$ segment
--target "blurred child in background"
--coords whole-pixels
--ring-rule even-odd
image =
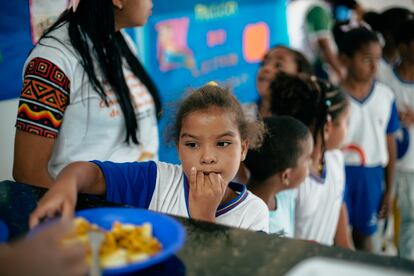
[[[380,15],[379,19],[379,23],[376,30],[374,27],[374,31],[377,31],[381,33],[384,39],[384,43],[382,51],[382,58],[380,61],[378,69],[377,76],[381,79],[383,78],[383,74],[387,75],[394,66],[400,62],[400,57],[397,45],[394,36],[398,29],[401,23],[411,18],[412,19],[414,18],[414,14],[409,10],[405,8],[399,7],[394,7],[383,11]]]
[[[313,71],[311,65],[303,54],[286,46],[279,45],[273,47],[266,53],[260,66],[256,78],[256,85],[259,96],[258,107],[258,114],[262,117],[270,116],[270,98],[269,85],[277,73],[282,72],[293,75],[302,74],[312,75]]]
[[[396,184],[397,196],[401,214],[400,237],[399,244],[400,256],[414,260],[414,162],[414,147],[413,143],[414,131],[414,18],[401,24],[395,35],[394,40],[399,52],[400,62],[385,74],[383,74],[380,80],[391,87],[395,95],[400,119],[403,126],[397,141],[399,162],[397,163]]]
[[[399,128],[399,121],[393,93],[387,86],[375,81],[378,63],[381,58],[381,45],[377,35],[373,32],[363,27],[359,27],[343,33],[338,44],[341,60],[347,69],[347,75],[341,86],[350,96],[350,116],[348,132],[346,141],[347,149],[345,153],[346,175],[346,201],[349,212],[350,222],[353,228],[353,239],[357,249],[372,251],[372,236],[377,230],[378,218],[387,218],[391,205],[396,155],[396,150],[394,134]],[[385,191],[383,188],[385,166]]]
[[[256,85],[259,97],[257,103],[249,104],[243,106],[243,109],[247,116],[253,120],[266,117],[271,116],[270,107],[270,96],[269,85],[277,74],[281,72],[294,75],[298,74],[311,75],[313,74],[312,67],[304,55],[298,51],[282,45],[277,45],[268,50],[261,63],[256,78]],[[243,163],[242,163],[235,179],[236,182],[243,183],[247,183],[249,177],[249,173]]]
[[[249,150],[246,159],[244,163],[251,173],[250,178],[247,185],[249,190],[262,199],[267,205],[270,211],[269,228],[269,233],[275,233],[282,236],[293,238],[294,234],[295,203],[296,193],[296,188],[302,183],[309,172],[309,169],[312,162],[311,155],[313,148],[313,139],[307,127],[299,121],[291,117],[285,116],[274,116],[263,119],[267,130],[262,146],[256,150]]]
[[[348,101],[346,95],[339,89],[325,82],[313,78],[297,76],[291,76],[280,73],[270,85],[272,103],[271,108],[272,113],[276,115],[289,115],[303,122],[311,131],[314,141],[314,148],[312,154],[312,163],[310,171],[303,184],[299,186],[295,214],[295,237],[300,239],[313,240],[323,244],[330,245],[335,244],[342,247],[353,248],[347,237],[347,223],[341,223],[346,214],[343,202],[343,197],[345,182],[343,156],[339,150],[334,150],[340,147],[346,132],[348,113]],[[346,235],[341,238],[337,235]]]

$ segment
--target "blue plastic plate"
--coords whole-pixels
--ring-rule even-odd
[[[172,218],[166,215],[142,209],[126,208],[97,208],[78,211],[75,216],[83,217],[92,223],[94,223],[105,229],[111,229],[113,222],[118,221],[122,223],[129,223],[139,225],[148,222],[152,224],[153,228],[153,235],[159,240],[163,247],[162,251],[146,260],[139,262],[126,265],[121,267],[106,269],[103,271],[105,275],[111,275],[135,272],[159,263],[166,259],[177,251],[183,246],[185,239],[185,231],[182,225]]]
[[[0,221],[0,243],[3,243],[7,241],[9,236],[8,228],[6,224],[1,220]]]

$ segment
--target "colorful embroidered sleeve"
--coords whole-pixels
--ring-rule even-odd
[[[25,71],[23,88],[21,93],[16,124],[17,129],[29,132],[41,136],[51,138],[56,138],[62,123],[64,111],[69,103],[70,81],[60,68],[48,60],[39,57],[31,60],[28,64]]]

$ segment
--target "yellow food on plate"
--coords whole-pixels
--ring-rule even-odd
[[[96,225],[89,222],[83,218],[79,217],[74,220],[75,229],[73,233],[65,239],[65,243],[73,241],[80,241],[89,247],[89,243],[87,233],[90,231],[101,231],[105,233],[105,238],[100,249],[100,260],[102,268],[111,268],[123,266],[128,264],[142,261],[156,254],[162,250],[162,245],[152,234],[152,225],[149,223],[144,223],[140,226],[129,224],[123,224],[116,222],[112,225],[112,229],[109,231],[102,230]],[[88,252],[88,262],[91,259],[90,252]]]

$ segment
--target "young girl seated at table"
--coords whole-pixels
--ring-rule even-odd
[[[287,237],[293,238],[294,234],[295,205],[296,189],[304,180],[308,174],[310,166],[312,163],[311,155],[313,150],[313,139],[307,127],[302,123],[292,117],[286,116],[274,116],[263,119],[267,130],[261,149],[253,150],[249,150],[244,163],[250,172],[250,178],[247,185],[249,190],[263,200],[267,205],[270,212],[269,229],[269,233],[275,233]]]
[[[175,215],[219,223],[241,228],[267,232],[269,223],[267,207],[263,201],[248,191],[245,186],[231,181],[234,177],[249,148],[260,146],[264,129],[261,123],[247,121],[238,101],[230,92],[215,85],[207,85],[194,91],[183,100],[177,114],[175,123],[172,133],[182,165],[177,165],[151,161],[147,162],[118,163],[94,161],[90,162],[76,162],[65,167],[50,190],[40,201],[30,219],[30,227],[38,224],[40,219],[61,213],[63,217],[70,217],[74,211],[78,192],[100,195],[105,195],[107,200]]]
[[[312,153],[312,163],[310,171],[303,184],[299,186],[295,214],[295,237],[307,240],[313,240],[323,244],[330,245],[334,244],[349,248],[353,246],[349,242],[347,226],[341,219],[345,211],[343,198],[345,183],[343,154],[338,150],[341,146],[345,137],[349,112],[349,103],[345,93],[336,87],[312,77],[293,76],[285,74],[278,74],[270,86],[272,103],[271,108],[273,114],[292,116],[301,121],[310,128],[314,139],[314,149]]]

